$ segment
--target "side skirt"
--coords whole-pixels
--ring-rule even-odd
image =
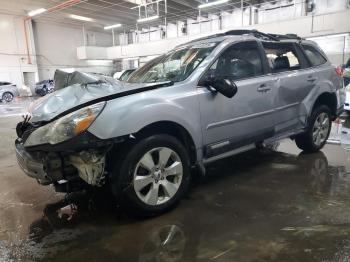
[[[231,144],[230,141],[225,141],[211,145],[205,146],[205,157],[203,160],[203,165],[205,165],[215,161],[221,159],[247,151],[251,150],[256,148],[256,142],[263,142],[268,144],[287,138],[289,138],[304,132],[304,129],[298,129],[282,133],[277,135],[266,138],[267,133],[264,135],[265,139],[259,139],[259,137],[255,137],[249,143],[242,146],[237,143]],[[212,154],[207,154],[210,152]]]

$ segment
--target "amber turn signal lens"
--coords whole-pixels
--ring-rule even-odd
[[[95,118],[90,109],[88,109],[88,116],[85,118],[77,122],[74,131],[76,135],[77,135],[81,133],[87,129],[93,121]]]

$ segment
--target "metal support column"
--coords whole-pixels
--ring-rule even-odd
[[[244,5],[244,1],[242,0],[241,1],[241,17],[242,15],[241,19],[242,17],[241,24],[243,28],[244,22],[244,10],[243,9]]]
[[[85,28],[84,23],[82,27],[83,39],[83,46],[86,46],[87,45],[86,41],[87,43],[86,38]]]

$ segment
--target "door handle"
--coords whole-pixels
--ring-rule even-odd
[[[272,87],[269,87],[265,84],[261,84],[257,89],[258,92],[266,92],[272,89],[270,88]]]
[[[307,80],[307,81],[312,82],[316,81],[318,78],[317,77],[309,76]]]

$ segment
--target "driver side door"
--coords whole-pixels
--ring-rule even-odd
[[[271,76],[266,75],[267,65],[267,60],[260,43],[253,41],[244,41],[246,42],[235,43],[222,52],[203,77],[213,77],[217,79],[228,79],[235,82],[237,89],[237,93],[231,99],[207,87],[198,87],[203,141],[205,147],[204,157],[209,158],[225,153],[246,145],[261,141],[274,135],[274,109],[277,97],[277,92],[276,83]]]

